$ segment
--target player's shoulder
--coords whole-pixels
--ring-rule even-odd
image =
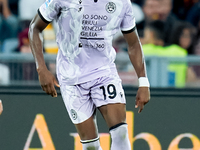
[[[45,3],[46,7],[47,6],[57,3],[59,3],[63,0],[46,0]]]
[[[78,2],[78,3],[82,1],[80,0],[46,0],[49,1],[53,1],[62,2],[71,3]]]
[[[48,4],[53,3],[58,3],[69,2],[73,0],[46,0],[47,5]]]
[[[123,7],[125,9],[127,7],[133,6],[132,5],[132,4],[130,0],[105,0],[107,3],[107,5],[111,5],[111,4],[115,5],[119,7]]]
[[[55,6],[55,5],[60,7],[65,6],[69,6],[70,4],[75,2],[75,0],[46,0],[45,3],[46,6],[52,5]],[[78,4],[78,0],[76,0],[77,2]]]
[[[122,1],[125,5],[129,5],[132,4],[131,0],[119,0]]]
[[[121,8],[123,5],[123,9],[128,9],[126,8],[132,7],[132,3],[131,0],[114,0],[114,2],[119,3],[120,3]]]

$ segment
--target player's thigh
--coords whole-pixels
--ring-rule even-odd
[[[126,101],[124,91],[122,87],[121,79],[117,76],[112,74],[101,78],[98,83],[98,85],[92,88],[91,92],[91,96],[97,108],[99,108],[99,109],[106,121],[109,127],[110,127],[119,123],[125,122],[126,116]]]
[[[97,131],[95,117],[95,112],[96,108],[93,102],[90,97],[90,90],[84,88],[83,89],[81,85],[70,86],[68,85],[62,85],[60,89],[61,89],[61,92],[64,103],[68,112],[69,116],[71,120],[74,124],[80,136],[81,140],[84,140],[93,139],[97,137]]]
[[[122,123],[126,121],[126,105],[121,103],[118,103],[114,104],[110,104],[99,107],[99,109],[107,124],[109,128],[116,125],[120,123]]]

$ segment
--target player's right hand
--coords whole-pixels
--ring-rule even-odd
[[[1,99],[0,102],[0,116],[3,111],[3,105]]]
[[[58,82],[55,77],[48,69],[45,69],[41,71],[38,71],[38,75],[40,84],[43,90],[44,91],[49,95],[51,95],[53,97],[57,97],[57,93],[55,88],[54,85],[57,85],[55,86],[60,87],[58,83]]]

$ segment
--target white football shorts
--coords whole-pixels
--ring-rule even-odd
[[[69,115],[73,123],[76,124],[83,122],[92,116],[96,109],[98,107],[109,104],[120,103],[126,103],[123,87],[122,89],[121,79],[118,76],[114,75],[109,75],[107,76],[101,77],[91,81],[80,84],[74,85],[68,85],[62,84],[60,88],[63,100],[66,107]]]

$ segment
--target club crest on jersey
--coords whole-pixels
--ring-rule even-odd
[[[71,115],[74,120],[78,119],[77,118],[77,114],[75,110],[73,109],[71,109]]]
[[[108,2],[106,5],[106,10],[108,13],[112,13],[115,12],[116,8],[116,7],[115,3],[111,2]]]

